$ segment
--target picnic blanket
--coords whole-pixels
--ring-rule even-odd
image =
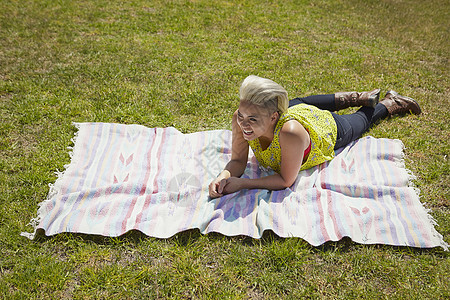
[[[119,236],[131,230],[137,230],[149,236],[167,238],[186,230],[198,228],[203,234],[216,232],[229,236],[244,235],[259,239],[265,230],[271,230],[280,237],[300,237],[314,246],[348,237],[361,244],[384,244],[427,248],[440,246],[447,250],[447,245],[434,227],[435,223],[419,200],[419,191],[411,185],[412,174],[404,167],[402,141],[365,137],[337,151],[334,160],[301,172],[292,187],[277,191],[259,189],[245,190],[216,199],[208,198],[208,186],[229,160],[231,155],[231,132],[226,130],[207,131],[184,134],[173,128],[148,128],[143,126],[106,123],[77,123],[70,163],[50,188],[48,198],[39,204],[38,215],[32,222],[34,232],[21,234],[32,239],[38,234],[53,235],[66,232],[108,236]],[[274,172],[260,167],[250,149],[248,165],[243,176],[249,178],[265,176]]]

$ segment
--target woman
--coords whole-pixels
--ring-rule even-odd
[[[290,187],[296,179],[299,172],[332,159],[334,155],[334,150],[345,146],[358,138],[378,120],[383,119],[391,115],[411,112],[415,114],[420,114],[421,110],[417,102],[410,98],[402,96],[394,91],[389,91],[383,100],[378,103],[380,91],[379,89],[369,92],[344,92],[328,95],[321,95],[298,98],[288,101],[287,92],[284,88],[271,80],[251,75],[244,80],[240,88],[240,104],[232,119],[232,154],[231,159],[217,178],[209,184],[209,196],[215,198],[244,189],[263,189],[276,190]],[[246,167],[250,145],[260,165],[273,169],[277,174],[255,179],[240,178]],[[362,106],[357,112],[347,115],[336,115],[333,111],[357,106]]]

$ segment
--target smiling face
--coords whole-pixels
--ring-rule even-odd
[[[251,103],[246,101],[241,101],[238,110],[237,118],[237,122],[241,129],[242,130],[244,139],[248,141],[253,140],[257,138],[264,138],[269,140],[273,139],[273,135],[275,126],[278,119],[278,112],[271,113],[265,108]]]

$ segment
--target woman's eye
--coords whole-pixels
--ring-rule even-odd
[[[254,118],[250,118],[250,121],[252,122],[256,122],[258,121]]]

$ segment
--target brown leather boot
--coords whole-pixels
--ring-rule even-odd
[[[400,95],[396,92],[391,90],[387,92],[384,99],[380,103],[386,107],[388,111],[390,116],[397,114],[405,114],[411,112],[417,115],[421,113],[421,109],[418,103],[414,99],[404,96]]]
[[[341,110],[350,107],[368,106],[374,108],[377,104],[379,99],[380,89],[376,89],[370,92],[341,92],[335,93],[336,110]]]

